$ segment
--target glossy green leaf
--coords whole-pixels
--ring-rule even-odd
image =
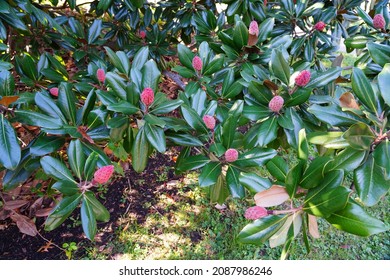
[[[390,46],[382,44],[376,43],[371,41],[367,43],[367,47],[370,55],[374,62],[378,64],[383,67],[387,63],[390,61]]]
[[[258,42],[264,42],[269,36],[271,32],[274,28],[275,20],[274,18],[268,18],[261,22],[261,23],[259,26],[259,31]]]
[[[341,75],[342,69],[341,67],[335,67],[331,68],[326,71],[319,73],[309,81],[309,82],[306,86],[306,88],[319,88],[327,85],[333,82]]]
[[[305,167],[305,163],[304,161],[300,161],[295,165],[287,172],[285,180],[286,190],[291,198],[294,198],[300,182],[303,175],[304,167]]]
[[[178,99],[176,100],[166,100],[158,104],[155,104],[151,110],[150,109],[150,113],[157,115],[162,114],[166,114],[171,112],[180,106],[183,102],[184,101]]]
[[[298,157],[299,159],[307,161],[308,159],[309,153],[309,149],[308,142],[306,137],[306,133],[304,129],[302,129],[299,131],[298,148]]]
[[[110,60],[110,61],[119,71],[120,72],[124,74],[128,75],[128,72],[124,65],[123,65],[121,60],[117,54],[113,50],[106,46],[104,48],[106,51],[107,55]]]
[[[234,140],[235,135],[237,126],[238,125],[238,121],[243,109],[243,101],[239,100],[233,104],[233,105],[231,109],[229,110],[228,117],[224,122],[222,126],[222,142],[225,147],[226,148],[230,148]]]
[[[209,162],[203,167],[202,171],[199,176],[199,186],[202,187],[210,186],[217,183],[217,182],[222,170],[221,163],[219,162]]]
[[[82,198],[81,208],[80,210],[82,227],[85,234],[88,239],[93,240],[95,236],[97,230],[97,226],[96,219],[92,206],[88,199],[87,200],[84,194]]]
[[[231,166],[227,169],[226,175],[226,179],[228,187],[233,198],[244,198],[245,196],[245,190],[243,186],[241,185],[239,177],[240,173],[239,170]]]
[[[82,197],[82,193],[76,193],[76,194],[62,198],[62,200],[58,203],[50,214],[47,218],[45,222],[45,231],[49,231],[53,230],[59,226],[71,215],[74,210],[79,204]]]
[[[21,159],[21,149],[14,129],[10,122],[5,118],[4,114],[0,114],[0,165],[1,165],[8,169],[14,170],[18,165]]]
[[[88,44],[94,44],[101,34],[103,32],[101,32],[103,27],[102,24],[102,20],[100,19],[95,19],[90,27],[88,31]]]
[[[306,189],[310,189],[316,187],[321,181],[324,177],[324,173],[325,165],[332,159],[329,157],[323,156],[325,157],[318,157],[313,160],[305,171],[302,177],[300,184],[301,187]]]
[[[260,124],[257,134],[257,145],[261,146],[265,146],[269,144],[269,143],[277,138],[278,125],[277,121],[277,117],[270,117],[270,118]]]
[[[290,77],[291,74],[289,64],[285,59],[281,50],[277,49],[273,49],[272,51],[270,63],[270,67],[274,75],[286,85],[289,85]]]
[[[166,148],[166,141],[164,131],[161,127],[155,126],[148,123],[146,123],[144,127],[145,133],[146,138],[149,142],[158,152],[163,153],[165,152]]]
[[[81,180],[83,177],[83,173],[86,160],[82,145],[80,140],[78,139],[70,141],[67,152],[69,164],[74,174]]]
[[[371,130],[369,126],[363,123],[359,123],[354,125],[353,125],[345,132],[343,137],[344,137],[351,147],[358,150],[369,150],[371,147],[372,142],[375,140],[375,137]]]
[[[52,136],[48,136],[43,133],[39,135],[39,136],[30,148],[30,151],[31,155],[36,156],[41,156],[57,151],[65,144],[65,140],[61,137]]]
[[[127,115],[132,115],[138,112],[140,109],[129,102],[125,101],[126,100],[122,100],[116,103],[112,104],[111,104],[107,106],[107,109],[112,111],[117,112],[123,113]]]
[[[54,118],[58,118],[63,122],[61,123],[67,124],[68,122],[66,118],[59,107],[56,103],[47,93],[43,92],[36,92],[34,100],[35,102],[42,111],[46,113],[50,116]]]
[[[0,96],[10,96],[14,95],[15,85],[15,81],[13,75],[8,71],[1,71],[1,66],[0,68]]]
[[[385,171],[387,176],[388,181],[390,178],[390,140],[387,139],[383,141],[378,145],[377,145],[373,153],[375,164],[382,167]]]
[[[354,181],[357,193],[360,199],[365,205],[369,206],[373,206],[378,203],[381,198],[389,191],[390,185],[390,180],[386,180],[384,169],[376,164],[375,165],[375,160],[371,155],[366,162],[361,166],[354,171]]]
[[[97,7],[99,11],[100,10],[105,11],[110,7],[112,0],[100,0]]]
[[[62,181],[58,181],[52,185],[52,188],[57,190],[66,196],[72,196],[81,191],[80,190],[80,189],[76,183],[70,181],[60,180]]]
[[[106,75],[106,81],[109,86],[112,90],[114,94],[118,97],[123,100],[126,100],[127,98],[127,93],[125,89],[126,87],[125,81],[118,75],[114,73],[110,72],[109,71]],[[100,94],[97,91],[98,95]]]
[[[326,165],[325,170],[326,172],[331,170],[335,170],[339,169],[348,172],[352,171],[359,167],[362,162],[366,157],[367,152],[363,151],[354,149],[350,147],[347,147],[347,148],[338,153],[333,160]]]
[[[143,47],[138,51],[134,57],[132,64],[132,68],[135,69],[141,70],[143,66],[147,63],[149,55],[149,49],[146,45],[145,47]]]
[[[176,169],[180,170],[181,171],[185,171],[194,170],[202,167],[211,161],[210,160],[208,157],[201,155],[193,155],[195,156],[191,156],[183,158],[179,161],[177,161]]]
[[[370,42],[374,40],[374,37],[365,35],[356,35],[351,37],[350,37],[345,40],[345,44],[347,48],[356,49],[361,49],[365,48],[368,44]]]
[[[187,146],[198,147],[203,146],[203,142],[201,141],[197,138],[192,135],[188,134],[168,133],[166,134],[166,138],[174,143],[174,144],[182,146]]]
[[[63,163],[57,159],[50,156],[45,156],[40,159],[40,161],[41,165],[45,173],[50,176],[58,180],[62,180],[69,181],[75,183],[77,182],[75,182],[71,173],[64,163]]]
[[[59,85],[58,101],[58,105],[63,113],[66,117],[70,123],[68,124],[76,125],[76,108],[77,100],[75,95],[73,91],[72,90],[72,85],[64,82]]]
[[[178,56],[180,61],[182,65],[190,69],[193,69],[192,64],[192,60],[194,57],[195,56],[188,47],[182,44],[178,44]]]
[[[278,181],[285,182],[287,173],[288,173],[288,165],[285,160],[281,157],[280,156],[276,156],[267,162],[266,166],[271,175],[277,179]]]
[[[390,228],[381,221],[367,214],[361,206],[354,202],[350,200],[345,208],[337,212],[326,218],[328,222],[337,228],[344,231],[355,235],[362,236],[368,236],[389,230]]]
[[[320,217],[329,217],[333,213],[342,209],[346,206],[351,190],[347,189],[348,188],[342,186],[338,186],[338,187],[327,190],[323,190],[316,195],[311,197],[311,199],[306,201],[303,207],[303,210],[308,213]]]
[[[149,151],[149,143],[146,137],[144,128],[141,128],[138,132],[135,138],[134,143],[132,150],[132,165],[135,171],[139,173],[143,171],[146,167],[148,159]]]
[[[367,108],[376,113],[381,111],[379,107],[379,103],[377,94],[374,91],[371,85],[369,80],[361,69],[354,67],[356,68],[353,68],[351,80],[352,87],[354,94],[358,97],[360,102],[364,104]]]
[[[274,234],[280,229],[285,222],[288,216],[286,215],[271,215],[257,220],[245,226],[238,235],[237,238],[240,243],[250,244],[261,245],[265,242]]]
[[[88,191],[84,193],[84,199],[88,201],[88,202],[91,206],[97,221],[106,222],[108,222],[110,218],[110,214],[103,204],[100,203],[95,196],[92,191]]]
[[[219,175],[216,183],[210,187],[210,200],[211,202],[215,202],[222,205],[225,201],[226,199],[229,195],[229,190],[228,190],[225,176],[221,173]]]
[[[272,184],[269,179],[261,177],[258,175],[254,173],[247,173],[241,172],[239,178],[240,183],[247,189],[252,193],[255,194],[261,191],[267,190],[267,189],[271,187]]]
[[[323,106],[315,104],[309,107],[308,111],[316,116],[320,120],[331,125],[336,126],[350,126],[356,123],[361,122],[366,122],[362,118],[352,113],[346,111],[342,111],[342,109],[336,105],[333,104],[328,106]]]
[[[200,116],[198,115],[196,111],[188,106],[183,104],[181,107],[182,113],[184,118],[191,127],[196,130],[202,133],[206,133],[209,131],[208,130]]]
[[[264,165],[278,153],[273,149],[267,148],[253,148],[246,152],[239,155],[238,159],[234,162],[232,164],[236,166],[243,167],[259,167]]]
[[[98,162],[99,156],[96,152],[92,152],[87,158],[85,163],[84,170],[84,179],[88,181],[91,180],[94,174]]]
[[[380,92],[381,95],[386,104],[390,106],[390,89],[389,91],[390,85],[390,63],[386,63],[388,64],[385,64],[381,72],[379,73],[378,78],[378,84]],[[390,56],[389,59],[388,61],[390,61]]]
[[[241,50],[243,47],[243,46],[247,45],[249,35],[248,30],[245,24],[240,20],[238,21],[237,21],[233,30],[233,39],[234,45],[235,45],[237,50]]]
[[[161,73],[158,68],[156,62],[152,60],[149,60],[143,67],[141,71],[142,73],[142,87],[143,89],[148,87],[153,89],[155,93],[158,89],[158,84],[161,74]]]

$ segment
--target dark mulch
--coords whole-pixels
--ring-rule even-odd
[[[145,221],[145,217],[150,213],[151,209],[145,207],[145,202],[154,202],[160,194],[164,193],[173,197],[177,196],[177,189],[172,187],[172,183],[167,185],[168,181],[174,182],[180,178],[174,174],[174,162],[171,155],[165,154],[159,154],[150,159],[147,169],[143,172],[140,175],[130,168],[123,177],[116,178],[110,185],[107,192],[104,195],[106,200],[100,199],[111,214],[109,223],[102,223],[98,224],[99,231],[94,242],[89,241],[83,234],[78,215],[76,210],[76,214],[69,218],[58,228],[50,232],[45,232],[43,228],[44,218],[37,218],[36,224],[40,233],[44,238],[61,247],[65,243],[75,242],[78,248],[77,252],[73,255],[73,258],[83,258],[86,248],[94,247],[98,250],[103,250],[108,243],[116,239],[116,232],[121,223],[120,221],[124,214],[134,216],[134,222],[141,224]],[[43,247],[48,243],[42,237],[38,236],[33,237],[20,233],[14,222],[9,219],[0,222],[0,259],[17,260],[25,259],[32,260],[42,260],[46,259],[55,260],[67,259],[65,252],[54,246],[46,249]],[[166,173],[165,183],[161,181],[161,174]]]

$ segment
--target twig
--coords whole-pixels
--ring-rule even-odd
[[[178,74],[174,73],[170,71],[165,70],[164,69],[163,74],[171,79],[183,90],[185,90],[186,85],[184,83],[181,79],[181,76]]]

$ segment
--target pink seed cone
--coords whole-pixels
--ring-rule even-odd
[[[235,149],[232,148],[228,149],[225,153],[225,158],[227,162],[233,162],[237,160],[238,158],[238,151]]]
[[[153,103],[154,99],[154,93],[153,89],[149,88],[145,88],[141,94],[141,100],[146,106],[150,106]]]
[[[49,90],[50,94],[57,97],[58,95],[59,89],[56,87],[54,87]]]
[[[373,24],[374,28],[379,29],[384,29],[386,24],[384,17],[380,14],[376,14],[373,19]]]
[[[192,61],[192,65],[195,70],[200,71],[202,70],[203,64],[201,58],[199,56],[195,56]]]
[[[250,24],[249,29],[249,34],[251,35],[255,35],[257,38],[259,34],[259,30],[258,23],[256,21],[252,21]]]
[[[306,86],[309,82],[311,77],[311,73],[307,70],[302,70],[295,79],[295,84],[298,86],[302,87]]]
[[[94,177],[93,181],[97,183],[103,184],[107,182],[110,178],[114,171],[114,167],[113,165],[109,165],[100,168],[94,173]]]
[[[98,69],[96,74],[97,76],[98,81],[102,83],[106,82],[105,81],[106,76],[105,73],[104,69],[100,68],[101,69]]]
[[[314,29],[321,32],[325,29],[326,24],[324,22],[320,21],[318,22],[314,25]]]
[[[216,123],[216,121],[214,117],[209,115],[204,115],[203,120],[207,128],[211,130],[214,130]]]
[[[284,104],[284,99],[280,96],[274,96],[270,101],[268,107],[269,105],[269,109],[274,112],[279,113],[279,112],[282,108]]]
[[[139,37],[142,39],[144,39],[146,36],[146,32],[144,31],[140,31],[139,33]]]
[[[249,208],[248,208],[245,213],[245,218],[249,220],[255,220],[264,217],[268,215],[267,210],[263,207],[258,206],[254,206]]]

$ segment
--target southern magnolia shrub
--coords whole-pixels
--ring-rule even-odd
[[[163,153],[171,146],[181,146],[176,168],[178,173],[199,169],[199,186],[208,188],[211,201],[222,205],[228,197],[247,200],[256,205],[248,208],[244,216],[251,221],[236,237],[243,243],[261,244],[269,240],[271,247],[284,245],[282,257],[286,257],[293,240],[301,231],[309,251],[309,236],[318,238],[317,218],[322,218],[337,228],[363,237],[388,230],[388,225],[366,213],[364,208],[376,205],[388,192],[390,184],[390,127],[387,121],[390,111],[390,56],[389,35],[390,19],[387,1],[374,1],[363,4],[363,0],[311,1],[259,1],[224,1],[222,8],[213,1],[161,1],[156,5],[142,1],[122,0],[92,1],[89,9],[94,18],[89,18],[73,0],[64,2],[63,9],[54,9],[58,1],[48,5],[35,1],[2,1],[0,17],[0,119],[0,161],[3,171],[2,185],[3,201],[2,217],[23,217],[32,222],[23,212],[25,202],[8,200],[5,195],[40,172],[46,175],[45,195],[55,199],[53,207],[46,220],[45,229],[51,230],[59,226],[80,205],[82,225],[87,238],[93,239],[97,229],[97,221],[107,222],[110,215],[94,194],[95,187],[107,183],[113,172],[121,172],[119,161],[130,161],[135,171],[141,172],[146,168],[149,156],[155,152]],[[183,89],[173,101],[160,91],[161,76],[176,73]],[[343,67],[343,56],[338,53],[341,38],[345,39],[347,51],[356,51],[358,57],[352,68]],[[25,144],[15,128],[18,124],[38,130],[31,141]],[[27,49],[20,41],[17,33],[22,33],[31,46]],[[110,158],[104,150],[108,147],[114,153]],[[296,156],[285,159],[286,152]],[[177,61],[168,58],[177,53]]]

